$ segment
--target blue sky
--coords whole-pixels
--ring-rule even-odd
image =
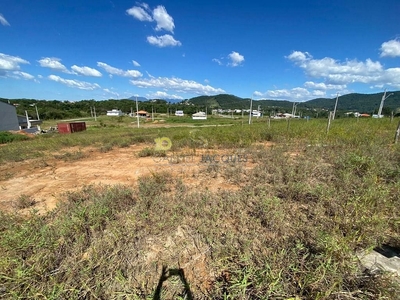
[[[0,5],[0,98],[32,98],[49,100],[122,99],[136,95],[151,98],[185,99],[197,96],[225,93],[256,99],[281,99],[293,101],[304,101],[320,97],[334,98],[336,94],[381,92],[385,89],[400,90],[400,1],[396,0],[330,0],[220,1],[211,0],[197,1],[160,0],[141,2],[119,0],[72,0],[66,1],[44,0],[1,0]]]

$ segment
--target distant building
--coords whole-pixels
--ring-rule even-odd
[[[194,120],[206,120],[207,118],[207,116],[205,112],[198,112],[194,114],[193,113],[192,118]]]
[[[148,112],[143,110],[139,110],[138,112],[137,110],[137,115],[140,117],[145,118],[150,117],[149,113]]]
[[[121,110],[113,109],[111,111],[107,111],[107,116],[122,116],[124,115],[122,111]]]
[[[0,131],[15,130],[20,130],[18,120],[16,109],[13,105],[0,101]]]
[[[178,110],[175,112],[175,116],[184,116],[184,114],[182,110]]]

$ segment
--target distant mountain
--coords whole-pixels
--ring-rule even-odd
[[[129,98],[126,99],[131,100],[136,100],[137,99],[139,101],[147,101],[149,100],[145,97],[142,97],[138,96],[140,97],[133,96]]]
[[[354,111],[371,113],[379,108],[383,93],[369,94],[363,94],[354,93],[345,95],[339,97],[337,109],[343,111]],[[206,106],[210,108],[233,109],[249,109],[250,105],[250,98],[241,98],[233,95],[223,94],[211,96],[200,96],[189,99],[188,102],[198,106]],[[336,98],[317,98],[315,99],[298,103],[298,108],[309,109],[318,109],[333,110],[336,102]],[[285,100],[253,100],[253,109],[257,109],[259,105],[263,109],[276,109],[291,110],[293,106],[293,102]],[[384,108],[387,110],[395,110],[400,107],[400,91],[389,92],[389,90],[386,95],[386,99],[384,103]]]

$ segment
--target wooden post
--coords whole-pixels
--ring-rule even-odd
[[[333,114],[331,111],[329,114],[328,121],[327,130],[326,134],[328,134],[330,129],[331,122]]]
[[[394,143],[397,144],[399,138],[400,132],[400,121],[399,121],[396,132],[395,136]]]

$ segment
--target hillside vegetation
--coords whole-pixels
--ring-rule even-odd
[[[112,99],[102,101],[88,100],[77,101],[75,102],[53,100],[49,101],[30,99],[6,99],[0,98],[0,101],[9,102],[17,106],[17,114],[25,115],[26,110],[31,118],[36,118],[36,110],[32,105],[36,104],[41,119],[47,120],[52,119],[60,119],[86,117],[91,116],[91,109],[95,107],[97,115],[105,115],[107,110],[116,109],[120,109],[124,113],[128,113],[136,111],[136,105],[135,101],[127,99],[116,100]],[[149,112],[166,113],[174,114],[176,110],[183,110],[185,114],[189,115],[200,111],[207,111],[210,115],[212,109],[250,109],[250,99],[227,94],[220,94],[211,96],[200,96],[178,102],[168,102],[164,100],[157,99],[144,101],[139,101],[139,110],[145,110]],[[382,97],[383,93],[376,94],[351,94],[340,96],[338,103],[338,117],[343,117],[345,112],[356,112],[372,114],[377,113]],[[327,117],[329,110],[333,110],[336,98],[328,99],[320,98],[298,103],[297,108],[297,114],[313,117]],[[279,112],[283,113],[287,112],[292,113],[293,102],[282,100],[253,100],[253,109],[261,109],[265,115],[273,115]],[[393,111],[396,115],[400,113],[400,92],[389,92],[387,94],[393,93],[393,95],[387,98],[384,104],[383,114],[389,116]]]

